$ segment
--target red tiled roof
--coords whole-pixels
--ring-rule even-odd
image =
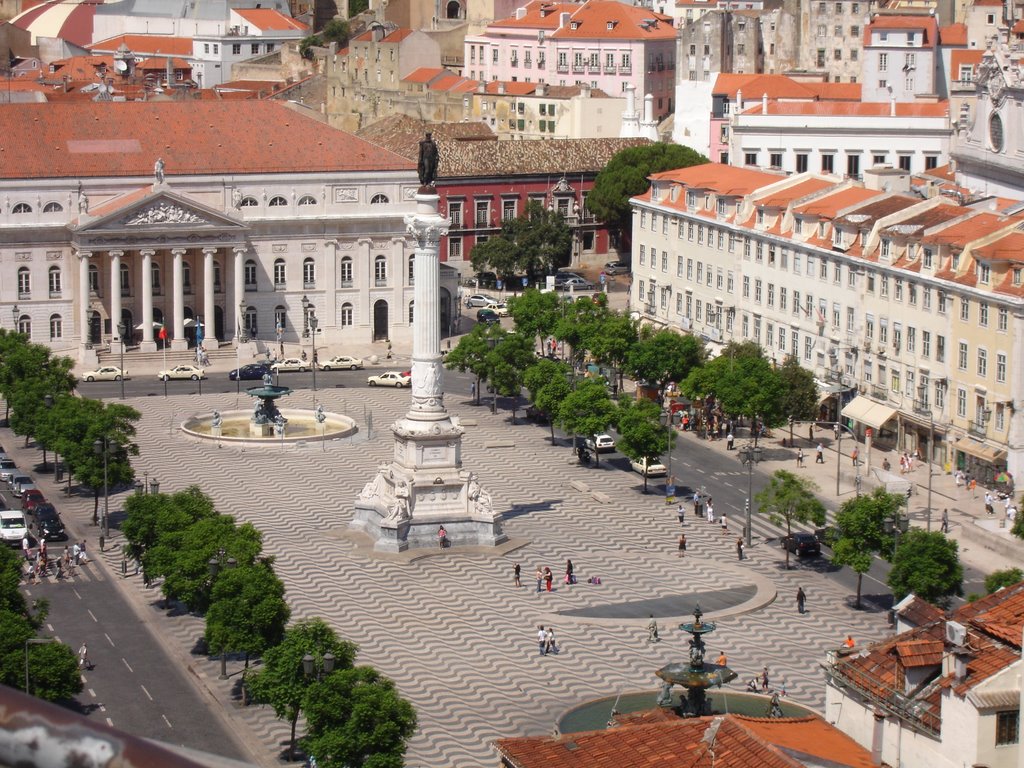
[[[698,189],[708,189],[722,195],[734,196],[750,194],[761,187],[779,180],[779,176],[761,171],[715,163],[708,163],[654,174],[650,178],[656,180],[675,181],[687,187]]]
[[[931,639],[919,639],[896,643],[896,650],[901,662],[905,667],[936,666],[941,664],[944,646],[942,641]]]
[[[866,48],[872,44],[871,33],[876,30],[922,31],[922,40],[919,47],[928,48],[935,46],[937,35],[937,23],[934,16],[910,16],[888,15],[876,15],[864,29],[863,43]]]
[[[979,237],[993,232],[1005,226],[1012,226],[1015,222],[1011,219],[991,212],[981,212],[967,218],[963,221],[925,233],[922,238],[922,243],[936,243],[963,247]]]
[[[114,53],[123,44],[135,55],[150,55],[155,54],[185,56],[191,56],[193,52],[193,43],[192,38],[141,34],[123,34],[100,41],[88,46],[93,51]]]
[[[755,204],[759,207],[774,208],[784,208],[791,202],[813,193],[834,185],[836,181],[818,178],[810,178],[773,192],[771,196],[757,199]]]
[[[136,65],[138,69],[147,70],[165,70],[167,66],[167,59],[160,57],[152,57],[140,62]],[[176,57],[171,57],[171,65],[173,69],[192,69],[191,63],[180,58]]]
[[[722,73],[718,75],[712,91],[715,95],[722,94],[726,95],[731,99],[735,99],[738,91],[742,91],[746,104],[767,95],[770,100],[802,99],[807,100],[850,100],[859,101],[861,94],[861,83],[828,83],[799,81],[783,75]]]
[[[940,28],[939,37],[940,44],[950,46],[967,46],[967,28],[965,24],[961,23],[956,23]]]
[[[103,70],[105,74],[114,75],[114,61],[111,55],[82,55],[53,61],[50,66],[54,71],[43,76],[47,79],[61,79],[65,77],[73,81],[96,81],[98,73]]]
[[[416,83],[427,83],[443,73],[454,74],[443,68],[420,67],[402,78],[403,82]]]
[[[985,51],[978,49],[967,49],[963,50],[956,50],[951,52],[951,78],[960,79],[960,69],[962,65],[970,65],[976,68],[980,63]]]
[[[557,39],[602,40],[674,40],[676,36],[672,18],[643,7],[630,5],[610,0],[590,0],[573,13],[568,23],[552,33],[549,37]]]
[[[576,3],[559,3],[546,0],[533,0],[525,6],[525,13],[521,18],[511,17],[495,21],[487,28],[516,28],[554,30],[558,28],[562,12],[572,14],[582,6]]]
[[[0,105],[0,178],[80,178],[114,176],[150,176],[155,158],[163,157],[168,175],[193,174],[314,172],[356,170],[409,170],[415,165],[405,158],[302,115],[275,101],[187,101],[153,101],[149,102]]]
[[[898,611],[900,619],[913,626],[919,626],[942,619],[944,615],[941,609],[916,596],[911,596],[910,600],[905,603]]]
[[[153,193],[153,185],[148,185],[125,194],[120,195],[107,201],[100,205],[91,207],[89,214],[94,217],[102,217],[121,209],[125,208],[143,199]]]
[[[307,25],[274,9],[257,7],[255,8],[233,8],[232,11],[240,16],[255,28],[264,31],[299,30],[303,31],[308,29]]]
[[[883,193],[860,187],[850,187],[830,194],[826,194],[793,209],[795,213],[826,218],[833,218],[842,210],[852,205],[864,202],[878,196]]]
[[[1005,261],[1019,263],[1024,262],[1024,232],[1015,231],[1006,234],[1002,237],[986,245],[973,249],[972,253],[976,259],[992,262],[1001,262]]]

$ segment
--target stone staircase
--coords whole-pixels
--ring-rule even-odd
[[[125,368],[130,372],[136,369],[142,370],[161,369],[165,362],[168,367],[195,362],[195,349],[173,351],[169,349],[165,351],[142,352],[137,348],[128,347],[124,355]],[[223,347],[216,350],[208,350],[207,355],[210,362],[209,368],[235,367],[236,352],[234,347]],[[99,365],[109,365],[120,366],[121,354],[119,347],[96,349]]]

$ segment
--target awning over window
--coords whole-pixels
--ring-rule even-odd
[[[884,404],[878,403],[864,396],[857,396],[843,408],[841,414],[845,417],[864,424],[875,429],[879,429],[896,414],[896,409]]]
[[[968,437],[963,437],[954,444],[955,449],[961,451],[984,461],[994,464],[1005,460],[1007,455],[1007,451]]]

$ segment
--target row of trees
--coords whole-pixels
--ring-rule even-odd
[[[322,766],[400,768],[406,741],[415,730],[416,719],[412,706],[398,695],[393,683],[368,666],[355,667],[356,645],[341,639],[320,619],[288,624],[292,614],[285,600],[285,587],[274,571],[273,558],[262,553],[262,535],[249,523],[238,525],[232,516],[217,513],[211,500],[196,486],[173,494],[135,494],[126,503],[127,518],[123,526],[129,554],[141,560],[146,580],[162,579],[160,590],[168,600],[180,601],[190,610],[204,615],[206,646],[220,657],[223,675],[228,654],[244,655],[243,693],[257,703],[271,706],[277,716],[290,722],[292,751],[295,746],[298,717],[304,713],[308,727],[302,746]],[[259,670],[250,675],[250,659],[263,658]]]

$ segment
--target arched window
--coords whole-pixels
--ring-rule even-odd
[[[120,288],[122,296],[126,296],[130,295],[130,267],[126,264],[122,263],[120,266]]]
[[[31,319],[27,314],[23,314],[18,318],[17,328],[18,332],[26,336],[31,339]]]
[[[341,327],[351,327],[353,324],[353,304],[345,302],[341,308]]]
[[[245,290],[256,290],[257,282],[257,266],[255,260],[249,259],[244,263],[244,282]]]
[[[377,194],[372,197],[370,202],[372,205],[383,204],[388,204],[389,200],[387,196],[383,194]]]
[[[275,287],[282,287],[286,285],[286,263],[284,259],[280,258],[274,261],[273,272],[274,283]]]
[[[409,256],[408,263],[408,285],[414,285],[414,273],[415,255],[413,254]]]
[[[279,207],[287,205],[287,201],[285,197],[281,196],[275,196],[270,200],[269,205],[271,207]]]
[[[414,320],[414,301],[410,301],[408,307],[408,320],[409,324],[413,324]]]
[[[160,268],[158,264],[153,263],[151,269],[152,291],[154,295],[160,295],[161,291]]]
[[[98,295],[100,294],[100,278],[99,269],[96,264],[90,263],[88,266],[88,273],[89,289],[91,293]]]
[[[316,276],[315,260],[311,257],[306,257],[303,262],[303,288],[315,288]]]
[[[375,257],[374,266],[375,282],[376,286],[383,286],[387,284],[387,258],[383,255],[379,255]]]
[[[341,283],[343,287],[352,287],[353,281],[353,262],[351,257],[346,256],[341,259],[340,266]]]
[[[62,275],[60,266],[51,266],[48,271],[48,282],[50,297],[55,298],[60,297],[62,290]]]
[[[17,272],[18,295],[20,299],[29,298],[31,293],[31,277],[29,267],[20,267]]]
[[[315,205],[317,201],[315,197],[311,195],[303,195],[298,201],[298,206],[304,206]]]
[[[51,341],[63,338],[63,325],[62,316],[58,314],[52,314],[49,319],[49,327],[50,339]]]
[[[239,206],[243,208],[248,207],[258,207],[258,202],[255,197],[247,196],[242,199]]]
[[[23,203],[18,203],[13,207],[12,212],[14,214],[27,214],[32,213],[32,208],[29,204],[21,202]]]
[[[213,265],[214,271],[214,290],[218,293],[222,292],[222,274],[220,262],[215,260]]]
[[[50,213],[63,212],[64,208],[60,203],[56,202],[49,202],[45,204],[43,211],[45,213]]]
[[[183,292],[190,295],[192,292],[191,269],[190,264],[186,261],[183,260],[182,266],[183,282]]]

